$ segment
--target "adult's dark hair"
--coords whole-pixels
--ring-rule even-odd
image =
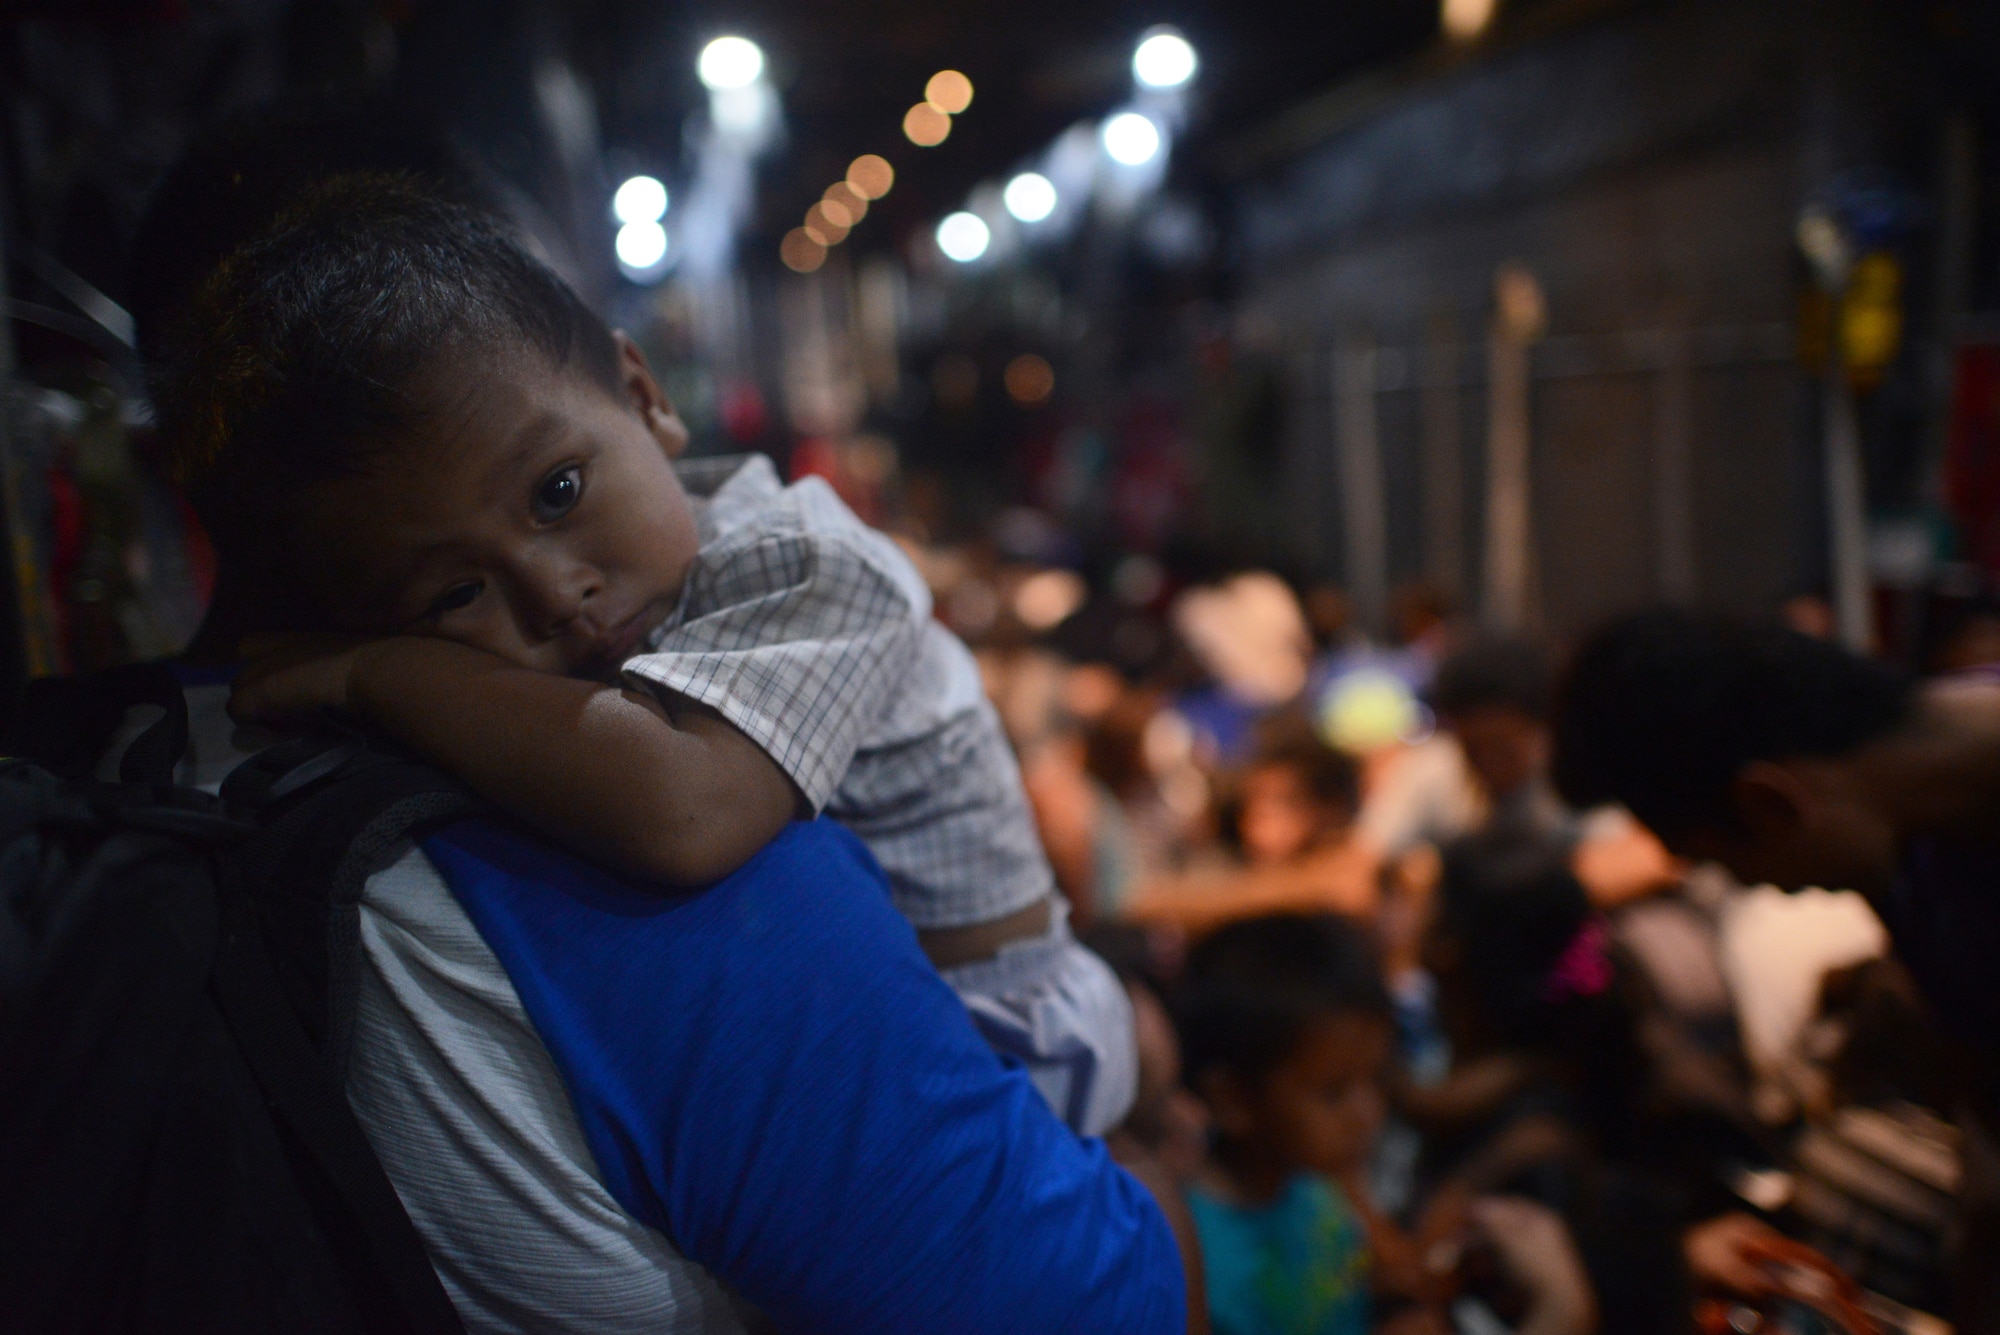
[[[1187,1072],[1192,1081],[1208,1071],[1224,1070],[1254,1088],[1294,1054],[1308,1025],[1325,1017],[1352,1014],[1387,1019],[1391,1008],[1374,951],[1360,927],[1332,915],[1283,914],[1244,920],[1220,928],[1190,951],[1174,1008]]]
[[[1445,849],[1434,941],[1450,943],[1444,954],[1491,1040],[1512,1051],[1538,1054],[1559,1064],[1582,1126],[1604,1147],[1631,1149],[1639,1105],[1647,1090],[1646,1059],[1638,1041],[1639,986],[1632,969],[1595,912],[1559,841],[1519,833],[1495,832],[1466,837]]]
[[[1915,685],[1905,673],[1832,644],[1776,625],[1677,610],[1656,610],[1621,619],[1598,633],[1577,653],[1559,689],[1555,717],[1554,779],[1566,799],[1580,808],[1618,800],[1666,840],[1700,829],[1729,830],[1735,825],[1729,785],[1752,761],[1844,755],[1896,728],[1909,715]]]
[[[175,334],[155,394],[172,463],[225,562],[272,563],[286,548],[301,499],[314,485],[361,469],[372,454],[407,440],[435,408],[425,393],[424,375],[446,358],[464,361],[514,349],[529,350],[615,390],[619,383],[617,347],[607,327],[560,278],[525,251],[500,220],[438,196],[407,177],[357,174],[330,179],[298,193],[266,233],[229,256],[203,283]]]
[[[1517,638],[1491,638],[1474,642],[1447,657],[1439,667],[1426,696],[1435,712],[1448,718],[1487,708],[1505,708],[1539,719],[1547,717],[1551,673],[1544,652],[1533,643]]]
[[[1469,835],[1444,847],[1436,930],[1457,943],[1460,965],[1479,998],[1486,1022],[1506,1041],[1544,1047],[1557,1036],[1552,1018],[1560,1007],[1549,985],[1550,975],[1594,916],[1585,890],[1572,872],[1563,843],[1531,833],[1496,831]]]
[[[497,207],[473,166],[443,133],[408,109],[376,102],[314,101],[263,107],[235,115],[198,134],[159,182],[137,227],[127,269],[127,301],[135,321],[139,352],[151,363],[165,353],[169,334],[203,282],[228,254],[262,234],[300,191],[334,176],[360,172],[403,173],[436,193],[477,208]]]

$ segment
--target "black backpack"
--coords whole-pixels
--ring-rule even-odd
[[[363,882],[427,829],[475,811],[474,800],[434,770],[351,736],[331,735],[274,748],[233,772],[220,799],[171,783],[189,728],[181,686],[162,666],[31,684],[0,763],[0,1329],[28,1331],[455,1332],[463,1329],[408,1217],[348,1106],[343,1089],[360,973],[359,902]],[[116,785],[89,776],[132,705],[155,705],[161,717],[126,749]]]

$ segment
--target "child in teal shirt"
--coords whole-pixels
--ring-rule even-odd
[[[1367,1229],[1343,1182],[1356,1184],[1385,1115],[1381,1076],[1392,1046],[1391,1008],[1371,951],[1357,928],[1336,918],[1285,915],[1234,923],[1211,936],[1190,955],[1178,1013],[1188,1081],[1211,1109],[1216,1135],[1212,1156],[1188,1191],[1203,1254],[1209,1309],[1215,1335],[1367,1335],[1370,1322],[1370,1254]]]

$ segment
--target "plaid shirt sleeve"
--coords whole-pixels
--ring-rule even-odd
[[[929,613],[927,596],[913,580],[902,579],[883,539],[853,521],[822,525],[811,522],[816,499],[808,494],[791,517],[799,522],[745,526],[703,550],[691,574],[681,618],[664,632],[652,651],[627,661],[623,673],[636,687],[680,695],[716,710],[766,751],[797,785],[816,813],[830,800],[886,703],[904,682],[918,654]]]

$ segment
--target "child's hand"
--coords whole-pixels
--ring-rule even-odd
[[[327,708],[349,708],[356,662],[364,649],[379,642],[351,636],[282,634],[249,637],[241,647],[246,666],[235,681],[228,708],[233,718],[244,723],[280,724],[293,722]]]

